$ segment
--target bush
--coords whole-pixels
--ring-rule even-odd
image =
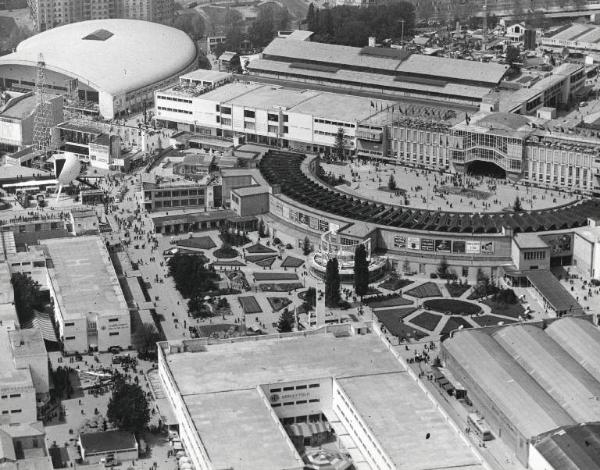
[[[282,244],[281,240],[277,237],[273,238],[273,243],[276,245],[280,245]]]
[[[439,276],[435,273],[431,273],[430,276],[431,279],[437,279],[438,277]]]

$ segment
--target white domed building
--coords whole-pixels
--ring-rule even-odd
[[[153,99],[153,91],[177,80],[179,76],[197,68],[198,54],[195,44],[184,32],[168,26],[145,21],[121,19],[106,19],[80,22],[51,29],[31,37],[21,42],[13,53],[0,57],[0,88],[6,89],[15,88],[29,90],[34,88],[38,63],[42,53],[45,65],[48,91],[55,94],[68,94],[75,88],[77,96],[83,105],[95,107],[102,117],[110,119],[124,112],[139,110],[145,101],[149,105]]]

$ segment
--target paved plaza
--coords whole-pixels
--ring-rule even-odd
[[[499,212],[505,210],[512,210],[516,197],[520,198],[523,209],[528,210],[543,209],[566,204],[576,200],[576,196],[559,191],[526,186],[501,179],[455,175],[382,163],[365,163],[354,162],[346,164],[322,164],[325,173],[343,177],[349,184],[336,185],[336,190],[380,202],[420,209],[424,209],[461,212]],[[398,190],[388,191],[389,176],[393,175]]]

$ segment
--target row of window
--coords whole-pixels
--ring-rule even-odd
[[[21,396],[21,394],[19,393],[15,393],[17,394],[3,395],[0,398],[4,399],[11,398],[20,398]]]
[[[354,124],[336,121],[333,121],[319,118],[315,118],[314,121],[316,123],[331,125],[338,127],[354,128],[357,126]]]
[[[171,101],[187,103],[188,104],[192,104],[192,100],[183,98],[179,98],[171,96],[159,95],[157,95],[157,98],[160,99]]]
[[[170,207],[189,206],[204,205],[204,199],[183,199],[185,200],[169,201],[155,201],[155,208]]]
[[[272,393],[279,393],[283,391],[304,390],[308,388],[319,388],[321,384],[317,383],[312,383],[314,384],[310,384],[306,385],[306,384],[294,386],[288,386],[281,388],[271,388],[270,391]]]
[[[184,197],[189,196],[204,195],[204,189],[191,189],[187,190],[170,190],[154,191],[154,197],[157,198]],[[151,192],[146,192],[145,195],[146,198],[149,199],[153,196]]]
[[[22,410],[20,409],[15,409],[13,410],[3,410],[2,413],[4,415],[11,413],[9,414],[17,414],[22,412]]]
[[[161,106],[157,106],[158,110],[162,111],[166,111],[184,114],[187,114],[192,115],[193,113],[192,111],[184,110],[173,108],[169,108]]]
[[[540,260],[545,259],[546,255],[546,251],[528,251],[524,252],[524,259],[527,260]]]
[[[301,405],[309,403],[316,403],[320,402],[320,399],[316,398],[312,398],[314,399],[305,400],[289,401],[290,402],[276,403],[272,404],[272,407],[277,408],[275,407],[288,406]]]

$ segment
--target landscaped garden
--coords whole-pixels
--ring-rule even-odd
[[[216,247],[217,246],[210,236],[202,236],[200,237],[192,237],[187,239],[183,239],[176,242],[177,246],[203,250],[208,250]]]
[[[459,297],[463,295],[467,291],[471,288],[471,285],[456,281],[446,283],[446,288],[451,296],[452,297]]]
[[[427,282],[405,292],[405,294],[418,298],[439,297],[443,296],[439,288],[435,283],[431,282]]]
[[[285,297],[267,297],[267,299],[273,311],[273,312],[277,312],[281,310],[292,303],[291,300]]]
[[[216,258],[221,259],[228,259],[235,258],[239,256],[239,252],[235,249],[231,247],[228,243],[223,243],[223,245],[218,249],[213,252],[213,254]]]
[[[241,271],[229,271],[225,274],[231,282],[232,288],[238,289],[244,291],[250,290],[250,286],[246,278],[244,273]]]
[[[411,318],[410,322],[413,324],[431,332],[433,332],[438,325],[442,318],[442,316],[440,315],[425,311],[412,318]]]
[[[255,254],[276,254],[277,250],[274,249],[261,244],[262,243],[257,243],[245,249],[246,253]]]
[[[374,309],[388,307],[402,306],[409,305],[413,304],[413,301],[404,298],[398,295],[392,296],[379,296],[372,298],[364,299],[363,303]]]
[[[481,316],[473,317],[473,319],[478,325],[483,327],[488,326],[494,326],[499,324],[500,322],[504,324],[515,323],[515,320],[512,320],[498,317],[494,315],[483,315]]]
[[[406,340],[413,339],[418,340],[427,336],[426,334],[404,323],[402,315],[397,313],[390,313],[390,311],[378,311],[374,313],[386,329],[389,332],[400,340]]]
[[[430,299],[423,302],[423,307],[431,310],[449,315],[461,315],[466,316],[475,315],[481,312],[481,308],[476,304],[456,299],[440,298],[438,299]]]
[[[253,275],[256,282],[263,281],[282,281],[299,280],[297,274],[289,272],[274,272],[267,271],[263,272],[254,272]]]
[[[304,260],[291,256],[287,256],[284,260],[281,265],[282,268],[296,268],[301,266],[304,264]]]
[[[450,317],[447,321],[445,325],[442,329],[440,334],[443,336],[448,334],[452,331],[459,328],[461,326],[464,328],[472,328],[472,325],[462,317]]]
[[[397,277],[390,277],[379,285],[380,288],[383,288],[388,290],[395,291],[407,286],[415,282],[409,279]]]
[[[296,282],[291,283],[265,283],[259,285],[259,289],[264,292],[289,292],[303,287],[302,283]]]
[[[258,302],[254,296],[239,296],[238,299],[243,310],[245,314],[252,314],[261,313],[262,310]]]
[[[481,302],[490,307],[492,313],[513,318],[517,318],[524,315],[524,309],[520,303],[511,304],[491,299],[487,299]]]

